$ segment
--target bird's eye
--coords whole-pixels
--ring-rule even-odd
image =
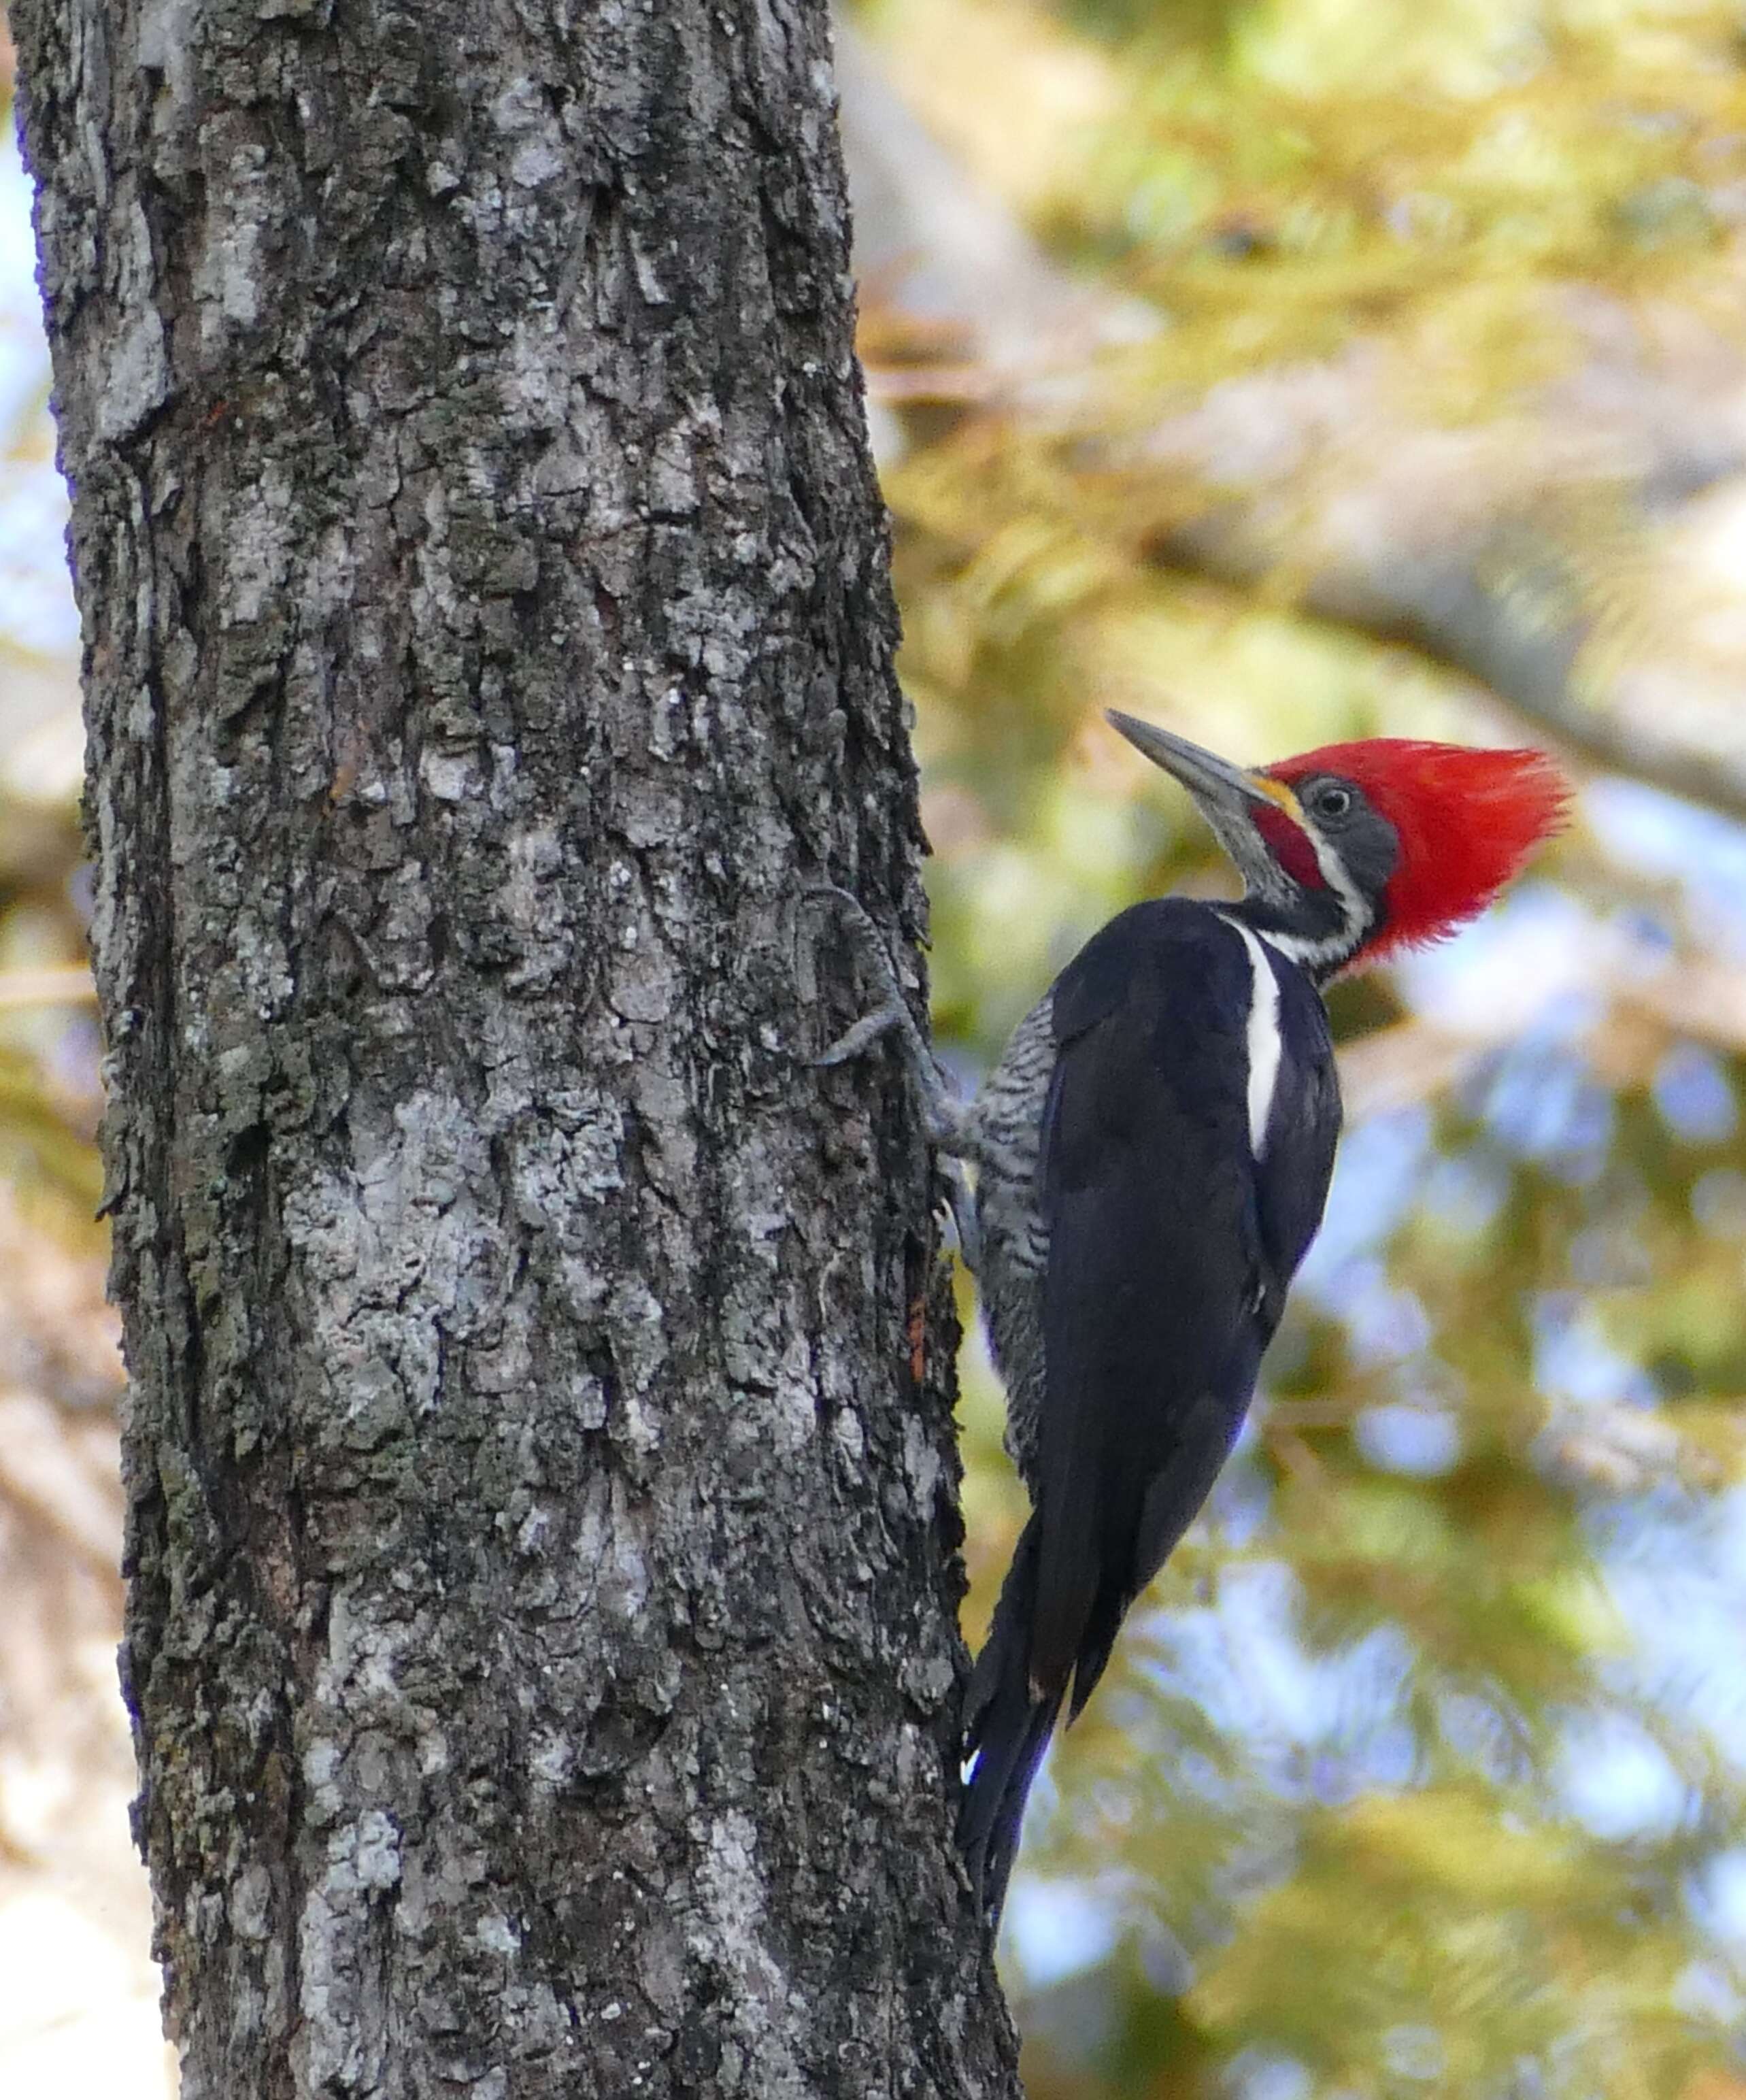
[[[1315,810],[1318,816],[1332,820],[1338,820],[1347,815],[1352,805],[1353,797],[1351,790],[1338,783],[1329,783],[1319,789],[1315,798]]]

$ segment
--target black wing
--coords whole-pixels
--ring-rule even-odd
[[[1043,1189],[1049,1249],[1043,1310],[1045,1381],[1038,1466],[1039,1536],[1029,1666],[1034,1686],[1059,1689],[1073,1671],[1075,1714],[1100,1674],[1122,1617],[1200,1508],[1236,1438],[1290,1280],[1321,1218],[1339,1118],[1325,1015],[1315,989],[1295,967],[1263,949],[1279,987],[1280,1061],[1268,1131],[1258,1162],[1250,1131],[1248,1021],[1256,987],[1249,945],[1229,920],[1208,907],[1171,899],[1122,914],[1065,973],[1054,996],[1058,1055],[1043,1132]]]

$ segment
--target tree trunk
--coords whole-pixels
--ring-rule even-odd
[[[98,975],[111,1042],[107,1160],[131,1380],[126,1677],[143,1773],[139,1809],[187,2100],[347,2095],[1002,2094],[1014,2091],[1009,2032],[949,1842],[959,1573],[945,1312],[919,1383],[910,1334],[931,1274],[926,1156],[888,1060],[822,1077],[796,1061],[856,1000],[838,926],[800,893],[828,877],[910,938],[921,924],[913,771],[893,672],[883,522],[864,443],[823,1],[19,0],[15,10],[85,645]]]

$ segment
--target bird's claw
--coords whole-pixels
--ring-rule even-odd
[[[933,1052],[910,1010],[898,975],[877,927],[858,900],[837,885],[822,884],[809,886],[806,896],[828,898],[843,907],[864,967],[880,981],[883,992],[880,1003],[836,1038],[822,1052],[805,1061],[811,1069],[830,1069],[853,1061],[888,1035],[896,1034],[919,1096],[924,1127],[930,1146],[941,1156],[939,1165],[962,1258],[973,1274],[980,1268],[981,1251],[975,1198],[961,1166],[951,1154],[963,1144],[964,1110],[953,1095],[950,1078]]]
[[[938,1161],[938,1171],[945,1185],[946,1202],[957,1239],[959,1258],[972,1276],[979,1275],[981,1265],[981,1246],[976,1198],[960,1162],[946,1156]]]
[[[892,1031],[899,1031],[911,1057],[928,1057],[930,1054],[909,1010],[898,973],[879,929],[858,898],[837,885],[825,883],[809,885],[803,893],[809,898],[828,899],[841,907],[862,968],[880,983],[880,1003],[832,1041],[822,1053],[805,1061],[814,1069],[827,1069],[852,1061]]]
[[[822,1052],[806,1061],[813,1069],[827,1069],[853,1061],[888,1033],[903,1026],[908,1015],[900,999],[888,998],[878,1007],[863,1016],[840,1035]]]

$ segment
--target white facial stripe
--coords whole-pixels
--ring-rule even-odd
[[[1369,929],[1371,914],[1368,905],[1355,885],[1337,851],[1323,839],[1312,823],[1305,826],[1325,881],[1340,899],[1345,921],[1345,937],[1349,945],[1354,947]]]
[[[1337,932],[1318,938],[1282,931],[1268,933],[1269,942],[1290,960],[1311,969],[1344,960],[1354,954],[1371,929],[1373,913],[1351,880],[1336,849],[1321,836],[1313,823],[1305,819],[1302,827],[1314,851],[1323,880],[1340,902],[1343,924]]]
[[[1263,1155],[1282,1054],[1279,986],[1270,960],[1258,938],[1238,921],[1225,920],[1241,938],[1248,951],[1253,982],[1246,1028],[1247,1060],[1247,1109],[1252,1155],[1258,1159]]]

